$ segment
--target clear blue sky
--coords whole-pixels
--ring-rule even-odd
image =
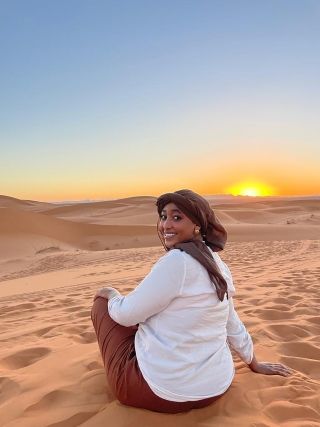
[[[0,3],[0,45],[1,51],[0,94],[0,194],[44,200],[102,198],[140,194],[157,194],[183,187],[189,187],[206,194],[223,193],[228,186],[247,180],[254,180],[272,186],[278,194],[314,194],[320,192],[320,54],[320,0],[217,1],[159,1],[7,0]]]

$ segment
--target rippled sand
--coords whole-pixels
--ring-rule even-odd
[[[63,247],[63,241],[43,248],[35,247],[33,254],[29,246],[25,252],[0,257],[0,421],[4,427],[48,427],[99,426],[154,427],[194,427],[240,427],[309,427],[320,426],[320,236],[298,238],[291,230],[292,238],[284,232],[268,239],[252,241],[255,223],[247,223],[248,241],[229,241],[221,256],[230,265],[237,291],[235,302],[239,315],[251,333],[258,358],[262,360],[281,361],[296,370],[292,377],[264,376],[252,373],[243,362],[235,357],[236,377],[228,393],[210,407],[177,415],[159,414],[123,406],[115,399],[107,385],[90,317],[91,301],[96,289],[102,286],[114,286],[125,294],[136,286],[163,252],[159,246],[95,251],[76,247]],[[1,236],[12,243],[11,250],[16,247],[17,239],[27,236],[2,232]],[[46,234],[31,234],[33,245]],[[288,212],[281,212],[283,221]],[[281,224],[284,229],[292,225]]]

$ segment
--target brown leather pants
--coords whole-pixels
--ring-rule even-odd
[[[136,357],[134,343],[135,334],[138,328],[137,326],[131,327],[124,327],[113,321],[109,315],[108,310],[108,301],[101,297],[95,299],[92,309],[91,316],[100,349],[106,372],[107,379],[111,389],[118,400],[125,405],[166,413],[176,413],[204,407],[209,405],[221,396],[217,396],[210,398],[196,401],[176,402],[163,399],[153,393],[141,374]]]

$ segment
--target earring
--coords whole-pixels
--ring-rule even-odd
[[[200,228],[196,228],[195,226],[195,231],[194,229],[195,234],[199,234],[200,232]]]

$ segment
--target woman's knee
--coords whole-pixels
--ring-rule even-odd
[[[96,297],[94,300],[91,310],[91,319],[93,323],[94,324],[107,313],[108,313],[108,300],[104,298],[100,297]]]

